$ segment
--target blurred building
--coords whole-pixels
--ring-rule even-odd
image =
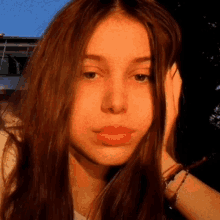
[[[40,38],[38,37],[23,37],[7,36],[3,33],[1,34],[0,35],[0,102],[8,99],[10,96],[14,91],[20,80],[22,80],[22,72],[28,60],[28,59],[32,54],[34,49],[37,44],[37,43]]]

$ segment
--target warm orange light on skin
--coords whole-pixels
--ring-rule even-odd
[[[144,26],[138,22],[119,16],[114,16],[106,20],[97,27],[90,40],[85,54],[92,54],[102,57],[100,61],[88,59],[83,62],[83,72],[91,71],[97,74],[91,79],[82,75],[77,82],[77,88],[75,101],[72,110],[72,117],[70,122],[71,132],[71,139],[73,144],[70,149],[71,155],[71,160],[74,165],[72,179],[74,196],[78,199],[73,201],[77,211],[83,214],[88,210],[88,206],[96,196],[105,186],[105,176],[110,166],[114,166],[123,165],[133,153],[141,139],[149,129],[153,119],[152,91],[150,82],[147,77],[143,82],[134,76],[138,74],[150,75],[150,59],[151,55],[149,41],[147,32]],[[114,147],[97,144],[97,134],[91,130],[113,124],[117,124],[134,129],[136,132],[132,135],[131,144]],[[133,63],[133,60],[142,57],[149,57],[142,62]]]

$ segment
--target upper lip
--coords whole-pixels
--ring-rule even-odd
[[[98,133],[102,132],[110,134],[119,134],[128,133],[132,133],[136,130],[134,130],[126,127],[120,126],[115,125],[117,126],[112,125],[114,126],[105,126],[98,130],[96,130],[94,131]]]

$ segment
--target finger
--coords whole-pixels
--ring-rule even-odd
[[[178,116],[179,112],[179,102],[181,94],[182,86],[182,81],[179,70],[177,69],[173,78],[173,89],[174,101],[174,105]]]
[[[166,76],[165,87],[166,105],[166,119],[165,130],[164,143],[164,147],[166,147],[168,138],[174,122],[176,118],[176,112],[174,104],[173,87],[173,81],[172,77],[176,70],[175,66],[173,66],[170,71],[169,70]]]
[[[173,93],[172,97],[175,110],[177,116],[179,112],[179,101],[181,93],[182,85],[182,81],[179,70],[178,69],[176,63],[172,66],[172,67],[170,71],[170,76],[171,74],[172,81],[171,81],[169,86],[171,86],[173,91]]]
[[[179,71],[176,64],[174,64],[168,73],[167,73],[165,85],[166,101],[166,127],[164,141],[164,148],[166,148],[167,142],[168,141],[169,135],[178,115],[179,111],[179,101],[181,93],[182,83],[182,79],[181,79]]]

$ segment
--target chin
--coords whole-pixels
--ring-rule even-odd
[[[128,150],[120,149],[115,149],[115,146],[112,150],[111,148],[106,149],[106,152],[99,152],[99,154],[94,155],[93,160],[98,164],[105,166],[121,166],[128,162],[128,161],[131,156],[133,152],[132,150],[132,152]],[[99,155],[98,157],[96,156]]]

